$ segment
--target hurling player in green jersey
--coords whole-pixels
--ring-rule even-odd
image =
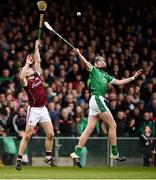
[[[79,156],[83,147],[86,143],[88,139],[93,131],[96,125],[97,121],[101,120],[104,123],[108,130],[108,138],[110,142],[111,146],[111,151],[110,158],[116,160],[122,161],[126,160],[126,158],[120,155],[117,148],[116,128],[116,124],[111,112],[110,111],[106,105],[104,99],[104,97],[107,91],[107,83],[110,83],[114,85],[124,85],[136,79],[142,72],[142,70],[137,71],[134,75],[134,76],[120,80],[116,79],[108,74],[107,72],[103,70],[106,66],[106,62],[104,57],[98,56],[96,57],[94,62],[94,66],[84,58],[84,56],[80,53],[79,49],[75,48],[74,51],[85,65],[86,68],[89,72],[89,87],[91,91],[91,97],[89,103],[89,112],[88,123],[86,128],[80,137],[77,147],[75,150],[75,152],[71,153],[71,156],[77,165],[77,166],[81,167],[81,165],[79,161]]]

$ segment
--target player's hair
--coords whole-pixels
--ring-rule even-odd
[[[94,64],[95,63],[98,61],[106,60],[105,59],[105,58],[101,56],[96,56],[94,60]]]

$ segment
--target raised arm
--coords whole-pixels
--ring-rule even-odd
[[[20,73],[20,82],[22,86],[27,86],[27,78],[26,80],[27,71],[31,63],[32,65],[33,61],[33,56],[32,55],[28,55],[26,59],[26,61],[25,65],[22,69]]]
[[[74,51],[78,56],[80,59],[85,65],[88,71],[89,69],[89,72],[92,68],[93,67],[91,63],[86,60],[85,58],[80,52],[78,48],[74,49]]]
[[[35,70],[37,73],[41,74],[41,60],[40,56],[39,47],[41,44],[40,40],[36,40],[35,45],[35,52],[34,56]]]
[[[135,75],[129,78],[121,79],[123,80],[113,79],[114,80],[110,83],[112,84],[119,85],[123,85],[128,83],[136,79],[143,71],[144,70],[140,70],[136,72]]]

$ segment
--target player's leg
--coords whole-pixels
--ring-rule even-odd
[[[45,146],[45,148],[47,152],[51,152],[52,151],[53,141],[53,137],[54,135],[52,122],[40,122],[39,124],[40,126],[44,131],[46,135]]]
[[[127,159],[124,157],[119,156],[118,150],[117,148],[116,131],[116,124],[114,119],[110,111],[106,105],[103,97],[101,96],[95,95],[93,99],[94,105],[95,106],[97,110],[95,111],[99,111],[98,115],[97,115],[99,118],[100,119],[104,122],[107,127],[108,131],[108,136],[111,146],[112,151],[111,154],[111,158],[114,159],[122,161]]]
[[[17,170],[21,170],[22,166],[21,168],[22,160],[22,156],[25,150],[32,135],[33,134],[34,126],[32,125],[27,124],[25,132],[23,137],[22,138],[21,142],[20,143],[18,155],[16,162],[16,163],[15,165]]]
[[[114,147],[116,148],[112,149],[113,151],[112,153],[115,155],[118,153],[116,143],[117,145],[116,138],[116,124],[111,113],[108,111],[98,114],[99,118],[103,121],[105,121],[103,122],[107,125],[108,131],[108,138],[110,142],[110,144]]]
[[[87,158],[88,151],[87,150],[86,146],[84,146],[81,152],[80,157],[80,163],[82,166],[82,167],[86,166]]]
[[[53,138],[54,136],[53,126],[51,120],[49,123],[49,121],[47,122],[41,122],[39,123],[40,127],[44,130],[45,134],[46,134],[45,147],[46,152],[45,159],[44,161],[52,166],[56,166],[56,162],[54,158],[52,156]]]
[[[53,142],[54,132],[52,123],[51,119],[49,115],[48,109],[45,106],[41,108],[40,111],[40,119],[39,124],[40,126],[44,131],[46,135],[45,146],[46,154],[45,159],[44,161],[52,166],[56,166],[56,163],[54,158],[52,158],[52,150]]]
[[[76,149],[76,154],[79,155],[80,153],[78,149],[82,149],[85,145],[88,139],[94,130],[97,122],[98,121],[98,117],[96,116],[89,116],[86,129],[84,131],[80,137],[79,140],[79,142]]]
[[[87,127],[86,128],[82,134],[79,139],[78,145],[76,147],[75,152],[71,153],[71,156],[75,162],[76,165],[80,167],[81,167],[80,161],[79,159],[82,149],[85,145],[92,132],[94,131],[96,124],[98,120],[98,117],[95,115],[90,115],[88,119]]]
[[[126,159],[125,157],[121,157],[119,154],[117,147],[117,141],[116,128],[116,124],[114,119],[111,113],[107,107],[106,109],[108,110],[105,112],[99,113],[98,116],[106,125],[108,129],[108,138],[110,142],[111,146],[111,158],[114,159],[121,161],[127,160]]]

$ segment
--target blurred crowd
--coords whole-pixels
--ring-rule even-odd
[[[78,47],[87,60],[92,62],[96,55],[100,55],[106,58],[107,64],[106,72],[118,79],[127,78],[133,75],[138,69],[144,69],[143,74],[135,81],[125,86],[116,86],[108,85],[108,90],[106,96],[108,100],[108,105],[114,117],[117,124],[117,136],[139,136],[144,133],[145,127],[149,127],[151,131],[151,136],[156,137],[156,37],[156,9],[154,1],[140,0],[133,1],[113,0],[105,0],[103,5],[87,0],[81,2],[77,1],[62,0],[54,2],[49,0],[46,15],[46,19],[53,27],[58,32],[76,47]],[[26,122],[25,118],[28,105],[28,99],[26,94],[19,82],[19,71],[24,64],[27,54],[33,52],[39,19],[38,13],[35,2],[24,0],[18,2],[17,4],[10,0],[5,0],[0,7],[0,85],[0,136],[10,136],[15,135],[22,137]],[[48,101],[48,107],[51,119],[55,129],[55,136],[80,136],[82,127],[86,125],[88,113],[88,102],[91,95],[87,86],[88,74],[83,65],[68,46],[53,34],[44,29],[43,42],[43,47],[40,51],[42,60],[42,80],[47,91]],[[98,136],[102,135],[103,131],[100,123],[98,123],[93,135]],[[39,136],[43,134],[37,127],[33,134]],[[81,11],[82,16],[76,16],[76,11]]]

